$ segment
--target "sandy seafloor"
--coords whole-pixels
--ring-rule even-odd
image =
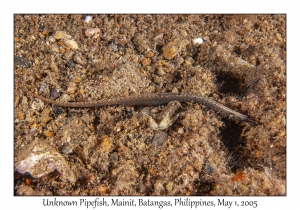
[[[14,15],[14,24],[14,191],[16,195],[286,195],[286,15],[92,15],[91,22],[85,22],[86,15]],[[257,125],[229,119],[206,107],[195,103],[171,103],[167,105],[151,106],[115,106],[91,108],[65,108],[45,103],[26,94],[28,90],[49,98],[61,101],[94,101],[140,94],[169,92],[195,94],[213,99],[257,121]],[[86,30],[95,28],[94,33],[86,34]]]

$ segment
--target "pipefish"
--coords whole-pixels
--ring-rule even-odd
[[[187,102],[195,102],[210,108],[221,114],[222,116],[226,117],[243,122],[248,122],[252,124],[257,124],[257,122],[251,119],[246,115],[242,114],[227,107],[209,98],[193,94],[181,93],[180,94],[174,93],[151,93],[136,95],[125,97],[119,97],[106,100],[102,101],[76,102],[63,102],[52,100],[28,91],[27,94],[44,101],[47,103],[57,105],[63,107],[83,108],[104,106],[121,105],[127,106],[144,105],[157,105],[166,104],[172,101]]]

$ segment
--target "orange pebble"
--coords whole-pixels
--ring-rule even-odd
[[[243,172],[238,172],[230,179],[233,181],[240,181],[244,179],[245,175]]]

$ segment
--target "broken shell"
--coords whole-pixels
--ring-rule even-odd
[[[53,38],[58,39],[64,39],[65,38],[69,39],[72,37],[69,35],[64,31],[56,31],[56,32],[53,36]]]
[[[17,158],[16,169],[21,174],[28,172],[34,177],[39,178],[52,172],[56,169],[60,174],[60,178],[63,180],[68,180],[73,183],[77,180],[75,175],[62,155],[56,151],[56,149],[44,142],[40,142],[38,139],[33,142],[27,147],[21,150],[17,155],[16,160]]]
[[[170,42],[165,46],[163,48],[163,54],[165,58],[169,60],[175,57],[177,53],[178,47],[177,43],[175,42]]]
[[[203,41],[202,37],[200,37],[192,39],[192,42],[194,46],[198,46],[204,43],[204,39]]]
[[[162,146],[167,139],[168,138],[168,134],[165,132],[159,132],[155,134],[153,138],[152,144],[154,145],[152,146],[158,147]]]
[[[72,49],[77,50],[78,48],[78,44],[73,40],[67,40],[66,39],[65,44],[71,48]]]
[[[71,94],[75,93],[75,92],[77,88],[77,84],[72,82],[70,82],[68,88],[66,92],[68,93],[66,94]]]
[[[95,35],[95,38],[97,34],[98,36],[100,33],[100,29],[98,28],[90,28],[85,31],[85,34],[87,37],[91,37]]]

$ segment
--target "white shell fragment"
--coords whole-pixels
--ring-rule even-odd
[[[92,16],[88,15],[87,17],[86,15],[84,22],[88,23],[92,20]]]
[[[53,36],[52,38],[51,36],[51,42],[55,40],[61,40],[69,47],[74,50],[77,50],[78,48],[78,43],[77,45],[76,41],[72,40],[72,36],[68,35],[67,32],[63,31],[56,31],[54,35]],[[58,51],[56,50],[57,49],[53,50],[53,47],[52,50],[54,51]]]
[[[170,102],[164,110],[157,115],[155,121],[150,115],[149,120],[149,127],[154,130],[165,130],[167,129],[175,122],[179,115],[174,113],[180,108],[180,103],[178,102]],[[157,123],[158,122],[160,123]]]
[[[204,43],[204,41],[202,37],[200,37],[192,39],[192,43],[194,46],[198,46]]]
[[[54,35],[53,34],[53,38],[58,39],[68,39],[73,38],[64,31],[56,31]]]
[[[78,44],[73,40],[68,40],[70,39],[66,40],[65,39],[65,44],[71,48],[72,49],[77,50],[78,48]]]
[[[29,145],[21,150],[21,151],[17,153],[16,162],[16,170],[20,173],[24,173],[29,172],[34,178],[39,178],[48,174],[56,170],[60,173],[60,179],[64,181],[68,180],[73,183],[76,181],[76,176],[62,155],[53,147],[44,142],[42,142],[37,139]]]
[[[98,28],[90,28],[85,31],[85,34],[87,37],[91,37],[95,35],[95,37],[99,35],[100,31],[100,29]]]

